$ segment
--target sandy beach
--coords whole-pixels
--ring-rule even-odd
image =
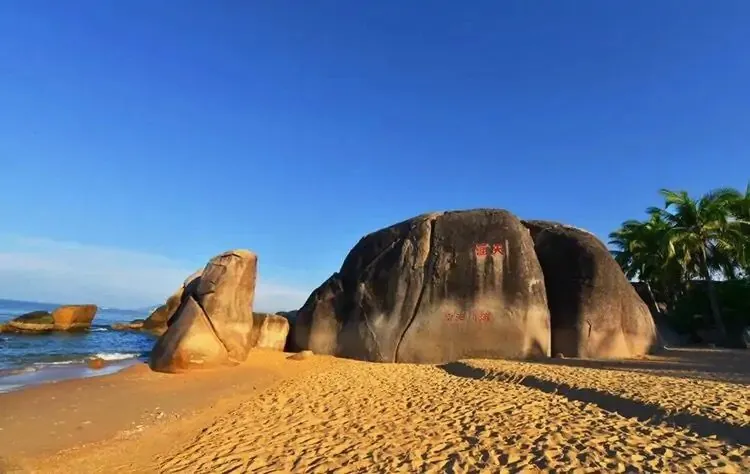
[[[177,375],[156,374],[142,364],[112,375],[48,384],[0,395],[0,472],[80,473],[277,472],[688,472],[748,472],[750,468],[750,356],[747,351],[673,350],[658,357],[621,361],[586,361],[575,359],[554,359],[544,362],[469,360],[440,365],[380,364],[318,356],[302,361],[288,360],[282,352],[256,351],[239,367]]]

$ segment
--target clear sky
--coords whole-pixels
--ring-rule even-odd
[[[507,208],[521,217],[554,219],[586,228],[604,238],[625,219],[642,217],[646,206],[661,204],[657,189],[667,187],[698,193],[720,186],[744,187],[750,177],[750,4],[747,0],[573,1],[500,1],[158,0],[0,0],[0,297],[135,307],[158,303],[212,256],[229,248],[249,248],[259,254],[258,309],[294,309],[340,265],[349,249],[366,233],[427,211],[488,207]]]

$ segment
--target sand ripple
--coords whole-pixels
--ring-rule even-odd
[[[157,460],[160,472],[253,472],[257,473],[298,472],[366,473],[375,472],[412,472],[435,473],[547,471],[562,472],[750,472],[750,447],[715,435],[699,434],[678,423],[624,417],[596,399],[588,402],[575,398],[580,392],[549,391],[545,385],[518,383],[525,376],[549,383],[566,382],[572,387],[588,387],[628,400],[730,422],[739,430],[745,430],[748,417],[747,387],[717,382],[674,379],[645,374],[497,361],[474,361],[447,365],[442,367],[343,361],[326,371],[288,380],[247,401],[206,427],[195,439]]]

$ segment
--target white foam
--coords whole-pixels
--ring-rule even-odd
[[[93,358],[97,358],[108,361],[112,361],[125,360],[139,357],[140,354],[134,353],[120,353],[114,352],[116,353],[98,353],[91,357]]]
[[[53,361],[47,362],[36,362],[35,361],[34,366],[40,367],[40,366],[63,365],[68,365],[73,364],[80,363],[84,362],[80,359],[76,359],[74,360]]]

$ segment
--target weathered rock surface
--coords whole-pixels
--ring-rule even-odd
[[[464,358],[520,358],[550,355],[550,323],[542,271],[535,254],[533,242],[527,230],[516,217],[506,211],[481,209],[422,215],[365,236],[350,252],[340,270],[314,291],[297,314],[292,337],[294,350],[307,349],[315,352],[372,361],[436,363]]]
[[[189,286],[195,286],[199,283],[202,270],[199,270],[191,275],[185,280],[180,288],[172,295],[168,298],[165,304],[160,306],[152,312],[144,322],[142,326],[144,330],[160,335],[167,331],[169,320],[175,313],[183,301],[183,295]]]
[[[592,234],[586,231],[557,223],[544,221],[524,221],[534,241],[536,253],[543,271],[552,324],[552,352],[562,354],[567,357],[602,358],[624,358],[646,354],[656,347],[657,337],[654,322],[648,309],[602,242]]]
[[[211,259],[200,276],[185,287],[182,297],[182,303],[168,322],[168,329],[159,339],[152,350],[150,364],[152,369],[165,372],[178,372],[197,368],[239,363],[244,361],[251,347],[253,326],[252,308],[256,279],[257,257],[252,252],[245,250],[231,250]]]
[[[143,329],[143,327],[145,320],[141,319],[137,319],[126,323],[115,323],[110,326],[114,330],[139,330]]]
[[[51,313],[44,311],[35,311],[23,314],[6,323],[2,328],[2,332],[45,332],[56,330]]]
[[[65,305],[57,308],[52,312],[52,316],[56,330],[61,330],[65,331],[86,329],[90,328],[92,322],[96,314],[98,309],[96,305]]]
[[[288,319],[278,314],[258,313],[253,313],[254,324],[253,325],[253,332],[251,336],[251,347],[263,349],[271,349],[280,351],[284,350],[290,326]]]
[[[8,322],[0,327],[0,332],[26,332],[31,333],[55,331],[63,331],[84,330],[89,329],[98,309],[95,305],[67,305],[58,307],[51,313],[44,311],[35,311],[21,315]]]

